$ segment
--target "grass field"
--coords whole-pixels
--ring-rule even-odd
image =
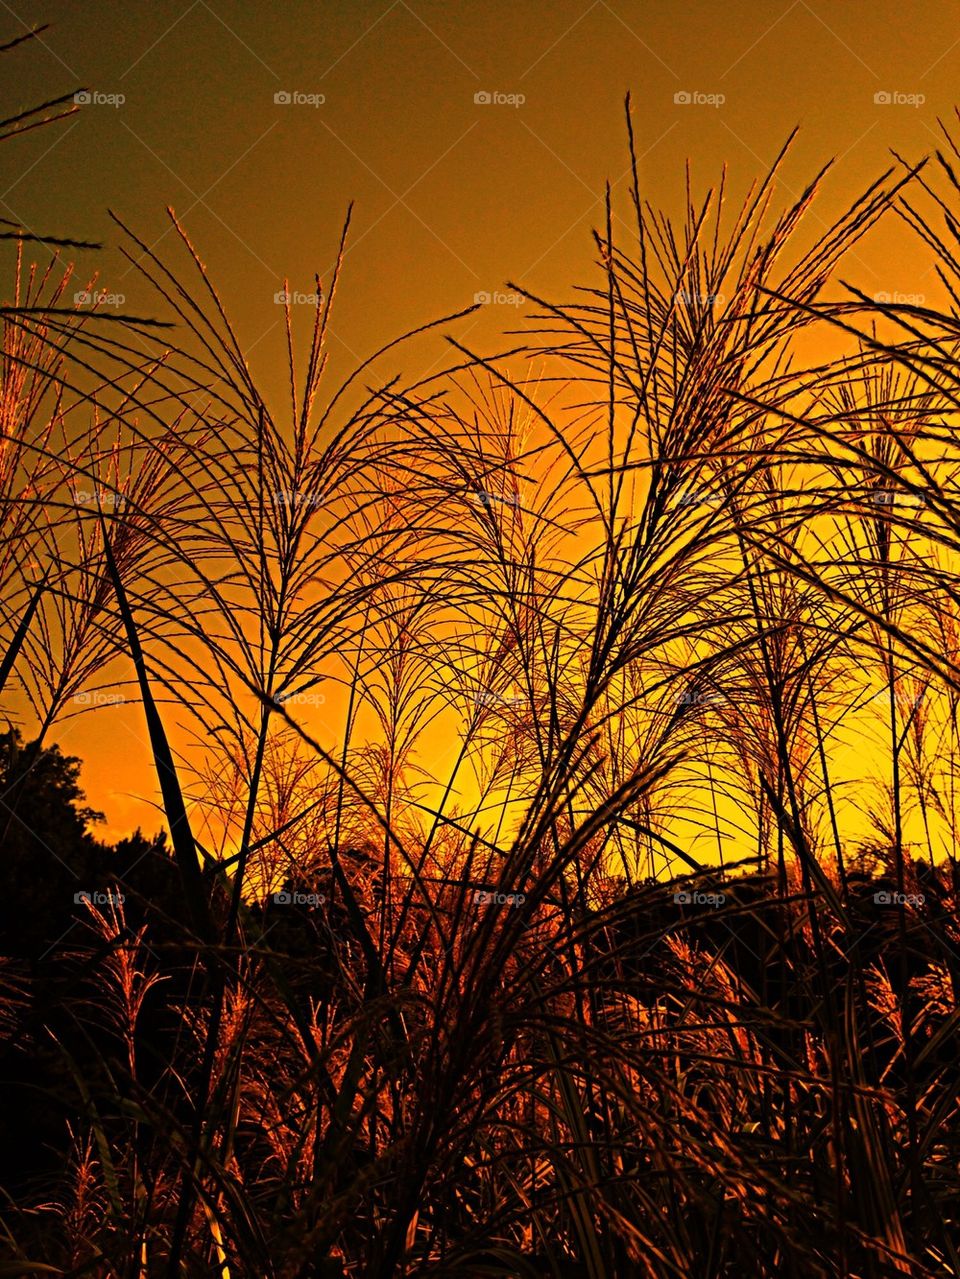
[[[382,351],[337,384],[327,369],[342,270],[316,282],[315,324],[302,343],[288,305],[289,400],[267,403],[201,255],[176,220],[160,252],[123,226],[129,259],[157,293],[151,316],[71,304],[70,245],[9,232],[19,256],[0,311],[0,678],[10,730],[2,740],[4,1121],[0,1275],[245,1276],[868,1277],[960,1274],[960,1115],[957,1090],[960,491],[957,481],[960,159],[950,126],[924,168],[895,164],[826,226],[816,214],[819,177],[792,202],[767,172],[739,208],[688,183],[686,214],[669,218],[646,202],[638,174],[595,234],[595,264],[566,302],[532,296],[499,350],[476,350],[458,337],[460,315],[442,317],[389,347],[390,362],[430,335],[447,354],[428,379],[382,378]],[[164,838],[98,844],[75,775],[52,748],[70,716],[106,714],[132,702],[153,756]],[[923,306],[859,292],[849,256],[879,222],[897,220],[927,251],[943,296]]]

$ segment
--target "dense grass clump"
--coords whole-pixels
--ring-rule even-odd
[[[931,166],[885,174],[826,230],[806,218],[818,185],[778,209],[773,167],[730,218],[721,186],[672,222],[643,200],[635,162],[629,207],[596,232],[593,282],[564,304],[526,294],[531,318],[506,352],[469,351],[452,315],[407,337],[449,336],[448,366],[413,386],[381,375],[383,351],[333,386],[326,358],[349,224],[301,354],[287,306],[289,404],[269,404],[185,229],[171,216],[178,252],[163,261],[125,226],[128,258],[156,289],[163,324],[75,315],[55,271],[35,275],[2,314],[0,656],[4,690],[32,733],[1,738],[4,885],[18,902],[57,858],[50,909],[27,927],[12,915],[2,947],[5,1105],[38,1122],[16,1127],[29,1155],[4,1173],[2,1273],[122,1276],[726,1276],[934,1276],[958,1274],[957,924],[958,590],[956,221],[931,229],[958,192],[947,156]],[[107,714],[119,696],[134,703],[151,745],[167,834],[108,847],[93,839],[74,764],[53,750],[51,734],[71,714]],[[946,287],[941,310],[878,304],[843,284],[845,254],[882,219],[898,214],[925,239]]]

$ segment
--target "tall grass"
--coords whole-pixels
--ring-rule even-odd
[[[123,909],[84,909],[84,927],[44,958],[43,977],[62,991],[34,1047],[61,1063],[50,1075],[71,1126],[63,1176],[11,1198],[3,1217],[12,1274],[363,1275],[929,1276],[957,1273],[956,687],[955,312],[881,305],[842,285],[845,255],[881,219],[902,215],[924,237],[948,287],[960,268],[919,197],[951,215],[952,165],[886,173],[823,233],[807,230],[819,178],[787,209],[774,203],[779,159],[729,218],[722,184],[672,222],[643,200],[635,161],[626,234],[611,208],[596,236],[595,282],[564,303],[526,295],[533,314],[508,351],[469,351],[448,316],[449,365],[413,386],[376,373],[396,343],[330,387],[326,354],[347,233],[302,353],[287,309],[289,405],[268,405],[197,252],[172,214],[180,260],[162,260],[126,227],[128,253],[177,329],[5,313],[4,403],[46,413],[38,435],[5,408],[4,547],[34,556],[44,591],[24,628],[30,585],[3,596],[15,677],[46,735],[80,691],[135,676],[171,838],[172,894],[156,899],[138,862],[115,868]],[[4,988],[13,1025],[31,1022],[15,965]],[[831,353],[809,366],[810,337]]]

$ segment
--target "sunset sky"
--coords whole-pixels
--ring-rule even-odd
[[[7,55],[1,101],[6,114],[83,86],[94,95],[89,105],[65,122],[8,144],[3,154],[1,214],[35,231],[103,241],[105,250],[78,254],[78,288],[97,270],[102,287],[124,297],[123,310],[150,315],[155,303],[115,249],[120,237],[106,214],[112,208],[157,252],[174,249],[163,206],[175,208],[223,295],[251,361],[266,386],[284,395],[283,313],[273,296],[288,276],[291,291],[310,293],[315,272],[328,276],[347,203],[357,202],[334,332],[345,367],[408,328],[471,304],[477,294],[505,294],[507,279],[558,300],[591,278],[591,228],[601,220],[604,181],[624,199],[627,162],[622,103],[632,90],[644,193],[653,204],[678,209],[688,157],[698,186],[705,189],[728,164],[734,203],[771,161],[795,124],[803,130],[784,171],[782,201],[795,197],[824,161],[839,158],[823,194],[823,224],[892,163],[891,149],[914,161],[938,146],[937,118],[952,114],[960,67],[960,29],[931,19],[931,5],[883,0],[624,2],[558,0],[548,6],[484,2],[282,3],[161,0],[148,6],[112,1],[1,4],[4,40],[41,21],[52,24],[38,42]],[[107,812],[114,833],[160,821],[127,792],[144,794],[152,772],[138,707],[111,710],[58,725],[55,740],[91,762],[84,777],[91,802]],[[847,268],[865,293],[932,295],[935,282],[904,230],[891,223],[859,250]],[[480,348],[520,320],[522,308],[496,301],[457,326],[459,339]],[[445,351],[439,340],[389,369],[414,377],[442,364]]]

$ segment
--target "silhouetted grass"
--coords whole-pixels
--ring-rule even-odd
[[[421,384],[374,380],[374,359],[328,388],[326,352],[346,236],[299,366],[288,305],[290,410],[269,408],[198,255],[174,217],[183,265],[164,261],[129,231],[129,253],[181,334],[4,312],[2,508],[8,563],[37,562],[26,585],[3,576],[4,671],[27,693],[43,739],[83,690],[118,688],[134,667],[172,847],[117,854],[117,901],[77,903],[75,928],[43,955],[4,968],[4,1007],[62,1118],[62,1170],[8,1196],[3,1217],[9,1274],[286,1276],[389,1275],[928,1276],[958,1273],[956,710],[955,310],[890,306],[841,287],[844,256],[879,219],[901,212],[925,238],[946,283],[960,273],[950,246],[913,201],[922,195],[948,214],[957,183],[941,157],[942,196],[924,168],[887,173],[826,230],[804,238],[817,182],[783,212],[774,207],[775,165],[727,220],[720,187],[672,223],[643,201],[635,162],[628,230],[615,238],[613,208],[596,237],[598,282],[563,305],[526,295],[536,312],[506,352],[474,353],[451,331],[451,365]],[[807,368],[797,344],[815,333],[837,353]],[[43,429],[22,431],[25,404]]]

